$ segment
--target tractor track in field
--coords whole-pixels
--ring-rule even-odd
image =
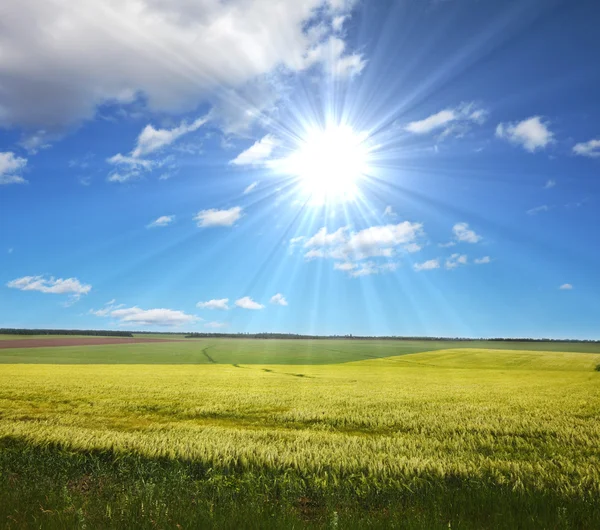
[[[217,364],[217,363],[206,351],[214,346],[208,346],[201,350],[201,352],[211,364]]]

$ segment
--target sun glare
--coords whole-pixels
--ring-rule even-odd
[[[300,186],[313,198],[320,201],[341,200],[346,200],[354,198],[358,191],[359,180],[368,172],[368,149],[366,143],[366,135],[355,132],[350,126],[341,126],[313,129],[309,131],[299,144],[297,149],[287,160],[289,171],[298,177]]]

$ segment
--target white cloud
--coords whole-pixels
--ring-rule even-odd
[[[196,316],[187,314],[181,311],[162,308],[144,310],[137,307],[114,309],[108,315],[117,320],[122,324],[138,325],[177,326],[194,323],[199,320]]]
[[[140,159],[132,156],[126,156],[119,153],[107,159],[107,161],[109,164],[121,166],[128,166],[132,168],[136,168],[149,169],[153,166],[153,162],[149,160]]]
[[[199,302],[195,305],[199,308],[209,309],[228,310],[230,305],[228,305],[229,299],[225,298],[223,299],[216,299],[210,300],[206,302]]]
[[[446,259],[445,266],[448,270],[454,269],[461,265],[466,265],[468,260],[466,255],[461,255],[457,253],[453,253],[450,257]]]
[[[576,155],[585,156],[593,158],[600,157],[600,139],[593,139],[586,142],[578,143],[573,147],[573,151]]]
[[[194,218],[194,219],[199,227],[226,226],[231,226],[242,217],[242,208],[238,206],[228,209],[221,210],[215,209],[201,210]]]
[[[392,219],[397,218],[397,215],[392,206],[388,205],[384,210],[383,215],[385,218],[386,216],[392,218]]]
[[[415,252],[421,249],[418,239],[424,236],[422,224],[405,221],[401,223],[375,226],[352,233],[347,226],[340,228],[333,232],[328,232],[327,227],[322,227],[315,235],[305,240],[304,246],[307,250],[304,255],[306,260],[319,259],[330,259],[335,260],[334,269],[338,270],[353,271],[351,275],[357,276],[395,270],[397,264],[375,264],[371,267],[364,264],[362,268],[355,267],[351,269],[347,264],[353,262],[375,257],[391,258],[395,255],[398,249],[408,252]]]
[[[339,270],[348,272],[353,270],[357,268],[359,266],[355,263],[349,262],[344,262],[340,263],[334,263],[334,270]]]
[[[11,281],[7,283],[7,287],[27,291],[38,291],[43,293],[60,294],[84,295],[89,293],[92,287],[91,285],[83,284],[76,278],[69,278],[65,279],[52,277],[46,278],[43,276],[26,276]]]
[[[416,134],[427,134],[438,130],[442,130],[441,137],[450,136],[461,136],[470,129],[471,124],[482,124],[487,117],[487,111],[476,106],[472,101],[471,103],[464,103],[454,108],[442,110],[422,120],[411,122],[404,127],[406,131]]]
[[[288,304],[287,300],[285,298],[281,293],[278,293],[271,297],[270,302],[272,304],[284,306],[287,306]]]
[[[189,124],[183,122],[177,127],[170,129],[157,129],[149,124],[144,128],[138,137],[136,146],[132,152],[132,157],[136,159],[149,154],[166,146],[169,145],[182,136],[198,129],[208,121],[208,117],[201,117]]]
[[[346,20],[347,16],[341,15],[333,18],[332,23],[332,28],[335,32],[339,32],[342,28],[345,20]]]
[[[307,68],[317,63],[322,63],[326,71],[330,74],[341,78],[345,78],[360,74],[367,64],[362,55],[356,53],[352,54],[345,54],[346,43],[339,37],[332,36],[327,40],[322,42],[311,49],[305,56],[304,61],[303,68]]]
[[[12,248],[8,248],[7,252],[9,253],[7,254],[12,254],[14,249]]]
[[[414,263],[413,268],[417,271],[431,270],[440,268],[440,264],[439,259],[432,259],[426,261],[422,263]]]
[[[172,215],[167,215],[169,216],[161,216],[149,224],[148,223],[147,228],[162,227],[167,226],[172,223],[176,216]]]
[[[347,238],[346,233],[349,227],[342,227],[332,233],[328,233],[327,228],[323,226],[318,232],[304,243],[304,248],[316,247],[331,246],[338,245],[346,241]]]
[[[118,172],[110,173],[107,179],[108,182],[119,183],[124,183],[141,178],[142,175],[140,171],[136,170],[130,170],[132,171]]]
[[[526,214],[530,215],[536,215],[540,213],[549,211],[549,207],[546,205],[543,205],[527,210]]]
[[[446,243],[441,243],[437,245],[442,248],[447,248],[456,246],[456,242],[454,241],[450,241]]]
[[[361,263],[354,268],[348,271],[349,276],[354,278],[359,277],[370,275],[379,274],[385,272],[389,272],[394,271],[398,268],[398,264],[394,262],[381,263],[377,263],[373,261],[367,261]],[[336,268],[334,264],[334,269]]]
[[[544,186],[544,189],[548,189],[552,188],[556,186],[556,181],[553,179],[549,179]]]
[[[543,123],[541,116],[534,116],[520,122],[504,123],[500,123],[496,129],[496,137],[505,139],[514,144],[523,146],[527,151],[532,152],[544,148],[553,141],[554,134],[549,130],[548,123]]]
[[[212,321],[204,324],[205,328],[217,329],[221,329],[226,327],[229,325],[225,322]]]
[[[12,152],[0,152],[0,185],[17,184],[22,184],[27,182],[22,176],[18,175],[25,167],[27,163],[27,159],[17,156]],[[2,110],[1,103],[0,101],[0,115]]]
[[[573,288],[572,284],[566,283],[564,284],[563,284],[558,288],[561,290],[572,290]]]
[[[244,195],[248,194],[254,190],[258,185],[258,181],[256,181],[252,183],[245,188],[243,193]]]
[[[172,1],[168,0],[123,0],[116,2],[91,1],[80,3],[75,10],[69,2],[50,3],[33,0],[4,0],[2,6],[3,25],[0,61],[2,96],[0,100],[0,125],[49,130],[65,127],[94,117],[98,106],[104,104],[130,104],[141,99],[152,112],[179,114],[195,110],[201,103],[233,99],[250,84],[278,73],[299,72],[319,63],[329,72],[339,75],[349,75],[359,72],[365,64],[362,56],[347,50],[346,43],[339,37],[333,37],[335,17],[348,15],[355,1],[339,3],[335,0],[227,0]],[[322,22],[327,31],[311,31],[316,21]],[[47,31],[30,32],[28,28],[46,28]]]
[[[491,258],[488,256],[483,256],[485,257],[475,259],[474,262],[476,264],[488,264],[491,262]]]
[[[234,159],[230,161],[230,164],[237,165],[258,165],[263,163],[269,159],[274,148],[277,147],[278,143],[277,139],[271,135],[266,135],[260,140],[256,142],[250,147],[241,153]]]
[[[453,231],[456,240],[462,242],[475,243],[479,242],[483,237],[479,235],[469,228],[468,223],[460,222],[462,223],[456,223],[453,227]]]
[[[246,296],[235,301],[236,306],[244,309],[255,310],[259,310],[264,308],[265,306],[254,301],[250,297]]]
[[[118,305],[117,306],[115,298],[106,303],[102,308],[98,310],[90,309],[89,313],[101,317],[105,317],[109,316],[111,312],[117,309],[124,307],[123,303]]]

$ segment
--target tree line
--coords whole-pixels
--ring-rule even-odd
[[[127,337],[132,338],[133,336],[132,332],[126,331],[100,330],[72,330],[50,329],[26,329],[4,328],[0,328],[0,334],[19,335],[75,335],[96,336],[119,337]]]
[[[504,342],[555,342],[578,343],[596,343],[600,341],[596,340],[562,339],[536,338],[477,338],[414,336],[364,336],[348,334],[344,335],[310,335],[286,333],[211,333],[195,332],[185,335],[185,338],[224,338],[257,339],[283,339],[344,340],[394,340],[417,341],[434,341],[487,342],[501,341]]]

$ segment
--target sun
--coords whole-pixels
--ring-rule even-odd
[[[286,163],[289,172],[297,177],[300,187],[314,199],[320,202],[335,200],[346,200],[354,198],[358,191],[359,182],[368,172],[369,151],[366,140],[366,135],[358,133],[349,126],[343,125],[338,125],[308,130],[304,136],[298,143],[296,150],[287,158]]]

